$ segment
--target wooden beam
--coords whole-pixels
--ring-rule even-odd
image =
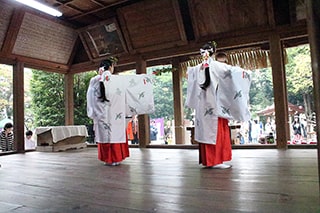
[[[268,23],[271,28],[274,28],[276,25],[274,17],[274,12],[273,1],[271,0],[267,0],[266,3],[267,9],[268,19]]]
[[[72,52],[69,59],[67,65],[70,67],[71,66],[74,59],[76,55],[78,48],[79,44],[80,46],[82,42],[81,41],[80,36],[74,43],[74,45],[72,49]]]
[[[150,143],[150,119],[148,114],[138,115],[139,131],[139,147],[144,148]],[[137,61],[136,66],[136,73],[139,74],[145,74],[146,72],[146,61],[141,58]]]
[[[17,152],[19,153],[23,153],[25,152],[24,141],[24,65],[23,63],[18,61],[13,66],[13,108],[14,136],[14,140]]]
[[[270,28],[245,30],[241,30],[234,32],[222,33],[202,38],[198,41],[190,41],[185,45],[149,52],[141,53],[135,52],[132,54],[124,54],[120,55],[117,67],[119,67],[119,70],[125,70],[120,67],[123,66],[127,66],[131,68],[136,62],[137,58],[141,57],[149,63],[153,60],[153,62],[167,60],[171,58],[184,56],[186,57],[191,56],[198,55],[199,49],[204,43],[211,40],[215,40],[218,45],[218,49],[237,49],[245,47],[264,45],[264,44],[269,42],[269,35],[275,33],[279,34],[281,40],[298,38],[303,37],[307,37],[307,30],[305,22],[301,22],[294,25],[282,26],[274,28],[275,29]],[[103,59],[101,58],[97,59],[91,59],[91,61],[81,63],[77,64],[73,64],[70,69],[70,72],[74,73],[78,72],[82,72],[95,69],[97,64]]]
[[[79,37],[87,54],[90,61],[94,60],[93,59],[90,49],[82,33],[79,33]],[[75,50],[75,47],[74,48]]]
[[[17,61],[23,62],[25,67],[42,70],[42,71],[46,71],[60,73],[67,73],[69,66],[67,65],[43,60],[17,55],[11,54],[13,55],[5,55],[2,53],[0,53],[0,62],[2,63],[9,64],[13,64]]]
[[[297,38],[306,37],[308,36],[307,25],[305,21],[301,21],[301,22],[295,24],[278,27],[277,28],[276,30],[282,40],[294,39]]]
[[[64,79],[64,90],[65,114],[65,125],[73,125],[74,123],[74,99],[73,92],[74,80],[73,82],[74,75],[72,74],[65,74]]]
[[[307,0],[307,15],[308,27],[310,46],[311,53],[312,71],[313,75],[314,93],[314,100],[316,116],[316,124],[317,140],[318,166],[318,170],[319,184],[320,182],[320,10],[319,12],[320,4],[320,0]],[[320,183],[319,186],[319,192],[320,190]]]
[[[276,33],[270,35],[270,54],[272,71],[274,94],[275,116],[277,139],[277,148],[283,149],[287,149],[287,140],[289,139],[289,135],[288,110],[287,96],[286,81],[284,65],[283,49],[281,45],[280,36]]]
[[[185,142],[185,137],[184,116],[184,107],[183,103],[182,84],[182,80],[183,76],[182,75],[182,71],[179,65],[179,60],[175,59],[172,64],[172,68],[173,70],[172,74],[173,94],[174,114],[174,120],[175,138],[176,144],[184,144]]]
[[[2,51],[4,55],[9,55],[11,54],[17,38],[19,30],[21,26],[24,16],[25,12],[19,8],[14,10],[9,26],[7,32],[6,37],[5,37],[3,46]]]
[[[12,65],[16,63],[16,61],[12,59],[3,57],[2,58],[2,54],[0,54],[0,63],[3,64]]]
[[[96,70],[99,65],[99,63],[98,62],[88,61],[86,62],[84,62],[72,65],[70,68],[69,73],[75,74],[77,73],[86,72],[92,70]]]
[[[179,4],[178,0],[173,0],[172,3],[175,14],[176,19],[180,35],[181,40],[185,42],[186,44],[187,38],[185,31],[183,22]]]

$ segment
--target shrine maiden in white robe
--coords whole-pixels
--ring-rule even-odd
[[[99,75],[91,79],[87,94],[87,115],[94,121],[95,141],[101,143],[126,143],[126,116],[131,116],[137,114],[148,114],[154,112],[153,87],[153,80],[151,75],[142,74],[138,75],[112,75],[109,71],[105,71],[102,76]],[[102,102],[98,98],[100,94],[100,79],[102,79],[105,86],[106,97],[110,102]]]
[[[201,143],[212,144],[216,144],[217,131],[218,125],[218,117],[226,118],[230,120],[245,121],[249,120],[251,116],[248,108],[249,92],[251,81],[251,71],[243,70],[242,68],[233,66],[213,60],[211,57],[208,60],[211,83],[206,90],[201,89],[200,86],[205,80],[205,74],[204,76],[205,69],[201,69],[202,64],[192,67],[188,67],[187,74],[188,72],[188,79],[187,96],[185,106],[195,109],[195,140]]]

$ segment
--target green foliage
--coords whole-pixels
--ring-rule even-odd
[[[273,89],[272,78],[272,74],[270,69],[263,69],[259,70],[255,70],[252,74],[252,81],[249,94],[250,100],[251,111],[254,115],[255,112],[260,110],[272,104],[273,102]]]
[[[0,91],[1,89],[0,96],[0,112],[4,112],[4,114],[2,115],[0,115],[1,120],[2,119],[6,117],[13,117],[13,102],[12,104],[13,98],[13,92],[12,67],[7,65],[0,65]]]
[[[64,115],[65,110],[64,99],[64,77],[62,74],[52,73],[42,72],[44,71],[32,70],[33,77],[30,83],[31,88],[32,102],[31,107],[33,111],[34,117],[34,122],[35,126],[55,126],[64,125],[65,121]]]
[[[33,70],[33,77],[31,81],[32,107],[34,115],[34,122],[36,126],[56,126],[65,124],[65,114],[64,91],[64,75],[55,73],[49,73],[41,71]],[[74,125],[85,125],[90,123],[91,121],[86,114],[86,93],[91,77],[96,74],[93,72],[83,73],[74,75]]]
[[[299,47],[290,48],[286,49],[287,52],[288,62],[286,65],[286,79],[288,95],[288,101],[293,104],[298,105],[304,106],[306,102],[311,101],[305,97],[311,97],[313,88],[311,66],[310,50],[308,45],[297,46]],[[254,112],[258,111],[272,104],[274,100],[273,97],[273,87],[271,67],[267,69],[255,70],[252,75],[252,82],[250,92],[250,99],[251,111],[254,116]]]
[[[303,99],[304,95],[312,95],[313,87],[312,77],[311,64],[310,50],[308,45],[304,45],[293,48],[287,48],[288,59],[288,63],[286,66],[287,85],[288,91],[288,96],[289,102],[300,105],[304,105],[304,101]]]
[[[77,125],[87,125],[93,122],[92,121],[87,115],[87,111],[86,108],[87,104],[86,99],[86,94],[89,83],[91,78],[96,75],[96,72],[84,72],[86,73],[81,73],[74,76],[74,124]]]
[[[153,90],[154,94],[155,112],[149,116],[152,118],[165,118],[165,120],[172,120],[173,118],[174,113],[173,108],[173,94],[172,81],[172,77],[171,68],[167,68],[165,72],[161,72],[161,74],[154,76],[154,86]]]
[[[154,96],[155,108],[155,112],[149,116],[152,118],[164,118],[165,121],[174,119],[173,93],[172,76],[172,72],[178,71],[176,70],[173,71],[171,66],[155,67],[148,69],[155,75],[154,78],[155,81],[154,86]],[[186,98],[187,90],[187,82],[185,78],[183,78],[182,86],[183,102],[184,104]],[[191,115],[193,111],[189,108],[184,108],[184,114],[186,119],[192,119]]]

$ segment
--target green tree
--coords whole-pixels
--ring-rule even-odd
[[[82,73],[74,75],[74,124],[77,125],[87,125],[92,123],[92,121],[87,115],[87,111],[86,107],[87,105],[86,98],[86,94],[89,83],[91,78],[96,75],[96,72],[84,72],[86,73]]]
[[[159,76],[155,76],[154,79],[154,96],[155,112],[149,116],[152,118],[165,118],[165,120],[172,120],[174,115],[173,110],[173,96],[172,79],[172,75],[171,70],[170,72],[164,73]]]
[[[65,124],[65,115],[64,92],[64,75],[56,73],[51,73],[35,70],[33,70],[33,76],[31,80],[32,110],[33,110],[35,126],[57,126]],[[92,121],[87,117],[86,110],[86,93],[90,79],[90,78],[96,74],[92,72],[83,73],[74,75],[74,125],[87,125]]]
[[[24,72],[24,104],[25,108],[24,109],[25,123],[25,127],[28,129],[33,129],[35,128],[34,124],[33,113],[31,106],[31,100],[32,102],[30,88],[30,83],[32,76],[32,70],[30,69],[25,69]]]
[[[252,81],[249,94],[250,100],[251,111],[254,115],[256,111],[263,109],[268,106],[273,104],[274,97],[273,94],[272,74],[270,68],[264,68],[266,69],[262,69],[253,71],[252,76]]]
[[[1,89],[0,98],[0,110],[1,114],[0,117],[1,119],[5,117],[13,117],[13,102],[12,104],[13,98],[13,84],[12,67],[10,66],[1,64],[0,67],[0,91]]]
[[[288,94],[288,101],[296,105],[301,105],[305,107],[308,114],[311,116],[313,110],[312,99],[312,91],[313,87],[312,80],[310,52],[308,45],[304,45],[300,46],[286,49],[287,53],[288,62],[286,65],[286,79]],[[262,69],[253,71],[252,76],[252,82],[250,90],[250,99],[251,111],[253,115],[258,111],[272,104],[274,100],[273,97],[273,88],[272,75],[271,68]]]
[[[313,110],[313,101],[312,97],[313,87],[312,76],[311,63],[310,50],[309,45],[303,45],[296,47],[287,49],[288,61],[286,68],[287,83],[288,97],[289,102],[297,105],[301,105],[305,107],[307,116],[311,118]]]
[[[32,71],[33,76],[30,83],[31,89],[30,89],[32,97],[32,103],[31,107],[33,111],[34,116],[34,120],[35,126],[55,126],[64,125],[65,121],[64,116],[65,112],[64,97],[64,77],[62,74],[54,73],[50,73],[37,70]]]
[[[152,118],[164,118],[165,121],[174,119],[173,93],[172,74],[172,67],[168,65],[166,66],[162,66],[152,67],[148,69],[148,73],[153,73],[155,82],[154,83],[154,98],[155,108],[155,112],[149,116]],[[182,84],[183,104],[186,98],[187,88],[187,83],[186,79],[181,79],[183,80]],[[186,119],[192,119],[191,115],[192,111],[190,108],[184,108],[184,114]]]

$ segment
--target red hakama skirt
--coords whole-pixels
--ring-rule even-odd
[[[199,143],[199,164],[201,164],[208,167],[215,166],[215,165],[223,163],[225,161],[230,161],[232,158],[232,150],[231,145],[230,130],[228,124],[228,120],[223,118],[218,118],[218,124],[217,137],[216,144],[211,144]]]
[[[125,142],[127,143],[98,143],[98,159],[109,164],[122,161],[126,158],[129,157],[129,150],[128,141]]]

